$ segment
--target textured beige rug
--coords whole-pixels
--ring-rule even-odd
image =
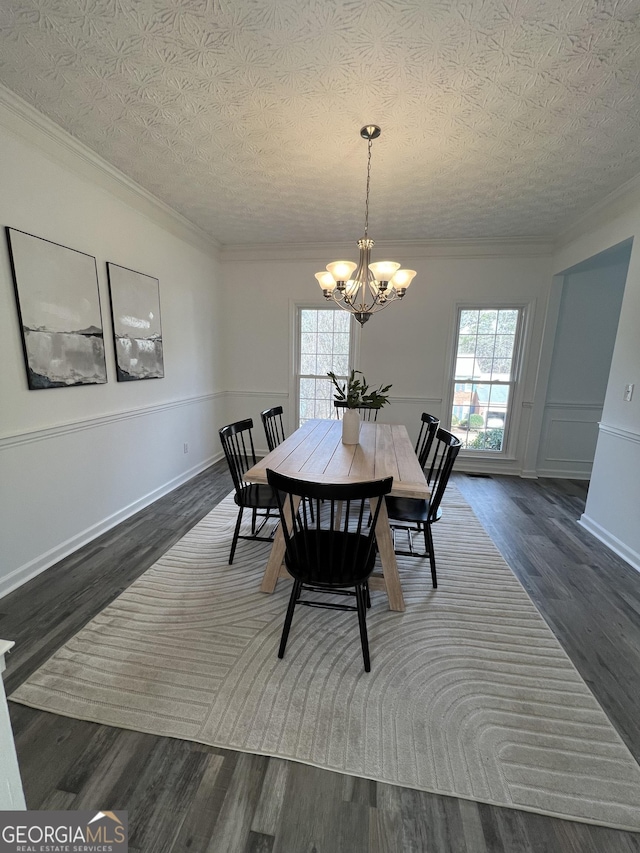
[[[373,605],[368,617],[373,672],[363,673],[356,614],[300,608],[295,617],[284,661],[276,655],[290,585],[282,579],[274,595],[261,594],[258,589],[269,545],[241,541],[233,567],[226,565],[236,509],[228,497],[124,593],[53,656],[10,698],[48,711],[92,721],[244,751],[277,756],[400,785],[631,830],[640,830],[640,770],[578,673],[459,493],[452,490],[443,520],[434,526],[441,587],[433,592],[427,567],[421,560],[399,560],[408,610],[402,614],[389,611],[383,593],[372,593]]]

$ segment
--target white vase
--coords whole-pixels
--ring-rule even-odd
[[[346,408],[344,412],[342,423],[342,443],[349,445],[359,444],[360,416],[359,410]]]

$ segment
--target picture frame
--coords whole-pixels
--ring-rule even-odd
[[[16,299],[29,390],[107,383],[107,378],[102,319],[96,260],[93,256],[40,237],[6,226],[6,234]]]
[[[164,378],[164,362],[160,304],[159,279],[107,261],[107,267],[116,363],[117,380],[120,382]]]

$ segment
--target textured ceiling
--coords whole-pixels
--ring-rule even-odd
[[[0,0],[0,81],[114,165],[224,244],[357,240],[363,229],[367,145],[359,136],[360,126],[373,121],[383,126],[382,136],[372,147],[370,235],[378,240],[549,235],[640,171],[640,0],[156,0]]]

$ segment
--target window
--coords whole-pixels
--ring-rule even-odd
[[[312,418],[334,418],[333,395],[331,380],[326,375],[328,371],[333,371],[338,378],[346,379],[350,369],[352,346],[352,334],[351,315],[338,308],[312,309],[298,308],[298,330],[297,367],[296,371],[299,425]]]
[[[466,308],[460,310],[455,355],[451,420],[451,431],[461,439],[464,449],[497,452],[504,451],[514,391],[523,308]]]

